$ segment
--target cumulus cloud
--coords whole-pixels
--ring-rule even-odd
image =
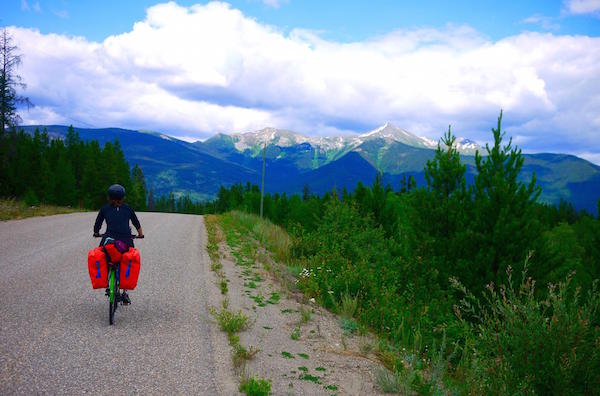
[[[572,14],[588,14],[593,13],[597,14],[600,10],[600,0],[567,0],[566,3],[567,10]]]
[[[505,111],[505,128],[527,151],[587,152],[590,159],[599,153],[600,107],[600,39],[583,36],[564,36],[528,32],[493,42],[468,26],[448,26],[442,29],[399,30],[361,42],[343,43],[326,40],[313,32],[297,29],[287,34],[246,16],[238,10],[219,2],[183,7],[171,2],[150,7],[144,20],[136,23],[131,31],[110,37],[100,43],[54,34],[45,35],[30,29],[12,28],[11,32],[24,55],[22,75],[27,83],[30,98],[49,112],[48,120],[57,115],[70,120],[80,120],[90,125],[160,130],[176,136],[202,139],[217,132],[240,132],[273,126],[315,135],[325,135],[364,131],[390,121],[414,133],[437,140],[451,123],[457,134],[483,143],[491,138],[490,130],[501,108]],[[43,112],[30,117],[23,111],[23,120],[43,122]]]

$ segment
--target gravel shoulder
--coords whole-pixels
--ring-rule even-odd
[[[247,330],[239,333],[240,344],[248,348],[253,347],[259,350],[254,358],[247,361],[242,374],[251,377],[272,380],[271,392],[275,395],[376,395],[381,394],[375,384],[375,371],[380,365],[370,350],[374,345],[374,338],[344,333],[339,323],[339,318],[296,293],[290,291],[279,282],[272,273],[283,270],[257,243],[253,242],[255,249],[244,245],[230,246],[224,241],[219,244],[219,255],[223,273],[228,283],[228,293],[229,309],[234,312],[239,310],[251,319],[251,324]],[[220,308],[219,298],[213,305]],[[226,335],[222,333],[223,342],[226,343]]]

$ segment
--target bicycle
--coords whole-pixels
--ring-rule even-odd
[[[109,256],[107,253],[108,277],[108,287],[106,291],[109,301],[109,324],[112,325],[114,324],[114,316],[116,311],[118,307],[118,303],[122,301],[122,294],[119,287],[119,282],[120,262],[115,263],[111,261]],[[131,235],[131,239],[143,239],[144,236]],[[104,235],[98,235],[97,237],[104,237]]]

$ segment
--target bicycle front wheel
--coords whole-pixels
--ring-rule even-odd
[[[116,292],[115,271],[111,268],[109,275],[109,324],[112,325],[114,324],[114,316],[116,308],[117,302]]]

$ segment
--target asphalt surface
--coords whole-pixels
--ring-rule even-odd
[[[108,302],[103,290],[92,290],[87,268],[87,252],[100,242],[91,236],[96,213],[80,213],[4,222],[0,224],[0,395],[19,394],[215,394],[214,365],[215,352],[210,341],[210,318],[205,301],[207,280],[204,275],[208,264],[200,242],[204,229],[202,217],[173,214],[138,213],[146,238],[135,242],[141,253],[142,263],[138,287],[130,293],[132,305],[117,309],[114,326],[108,325]]]

